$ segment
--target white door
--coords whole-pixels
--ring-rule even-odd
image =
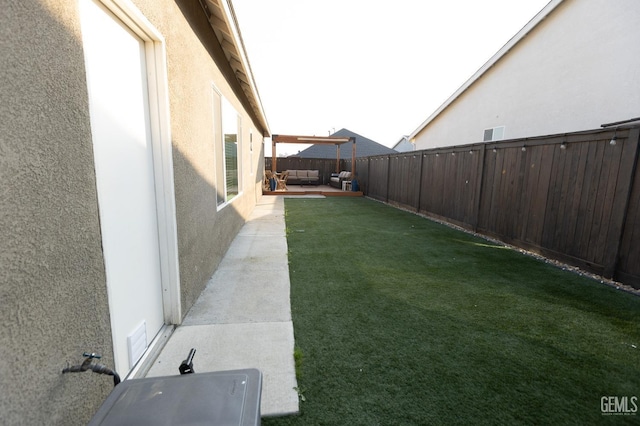
[[[164,323],[163,312],[158,230],[158,221],[149,115],[149,100],[146,73],[144,43],[101,5],[91,0],[81,0],[81,14],[99,207],[101,230],[107,280],[116,370],[124,377],[132,368]]]

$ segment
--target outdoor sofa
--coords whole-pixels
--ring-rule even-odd
[[[292,184],[297,184],[302,185],[306,184],[311,185],[320,185],[320,177],[319,170],[289,170],[285,173],[288,173],[287,181],[287,185]]]

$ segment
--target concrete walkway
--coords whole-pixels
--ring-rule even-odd
[[[284,215],[284,202],[282,196],[263,196],[248,220],[234,240],[215,273],[181,325],[174,332],[149,371],[147,377],[175,375],[182,360],[186,358],[190,348],[195,348],[194,369],[195,373],[250,368],[258,368],[263,374],[261,415],[269,416],[298,413],[298,394],[293,388],[297,386],[293,356],[294,339],[290,303],[290,287]]]

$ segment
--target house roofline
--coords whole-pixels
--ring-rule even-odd
[[[476,72],[424,121],[407,137],[411,141],[458,98],[517,45],[532,31],[556,9],[564,0],[552,0],[537,14]]]
[[[270,136],[270,130],[245,47],[236,15],[231,0],[200,0],[201,5],[224,53],[237,81],[248,100],[251,108],[263,131],[263,136]]]
[[[252,95],[255,100],[256,111],[255,111],[266,133],[264,136],[270,136],[270,131],[266,116],[260,95],[259,94],[257,86],[252,69],[245,46],[244,42],[233,6],[232,5],[231,0],[227,0],[227,5],[234,24],[234,28],[237,33],[237,40],[240,45],[240,49],[247,72],[247,76],[250,78],[251,82]]]

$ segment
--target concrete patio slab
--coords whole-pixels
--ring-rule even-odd
[[[243,270],[227,269],[217,271],[212,280],[198,299],[183,322],[183,326],[190,325],[213,324],[225,324],[255,322],[270,322],[291,321],[291,315],[289,295],[289,281],[288,271],[274,269],[269,271],[262,270],[259,265],[246,265]]]
[[[180,326],[175,331],[151,367],[146,377],[153,377],[178,374],[178,366],[187,356],[191,348],[195,348],[194,369],[196,373],[251,368],[258,368],[263,374],[261,409],[262,416],[283,415],[297,413],[299,409],[293,354],[294,338],[290,304],[290,286],[284,216],[284,202],[282,196],[262,198],[232,243],[216,271]]]
[[[293,347],[293,328],[291,322],[274,322],[270,323],[224,324],[181,326],[176,330],[149,372],[146,377],[154,377],[178,374],[178,366],[187,356],[191,348],[196,348],[196,353],[193,361],[195,374],[206,372],[251,368],[258,368],[263,373],[263,382],[261,406],[261,415],[268,416],[292,414],[298,412],[298,395],[294,389],[297,385],[292,357]]]

